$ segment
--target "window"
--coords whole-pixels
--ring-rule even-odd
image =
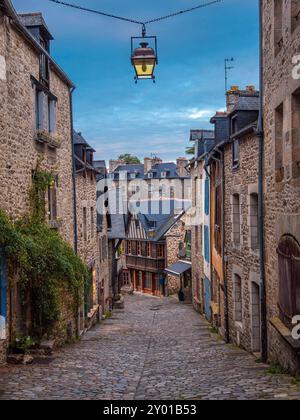
[[[299,277],[300,269],[300,246],[297,240],[293,237],[289,235],[286,235],[281,238],[277,251],[278,255],[279,283],[279,305],[282,321],[289,327],[291,327],[291,323],[292,317],[300,313],[300,275]]]
[[[142,255],[142,251],[141,242],[138,241],[137,244],[137,255],[140,256]]]
[[[234,194],[232,198],[232,223],[233,237],[233,241],[235,245],[240,245],[241,241],[241,224],[240,203],[240,198],[239,194]]]
[[[58,182],[57,177],[48,188],[48,207],[49,221],[56,221],[57,219],[57,187]]]
[[[292,33],[300,24],[300,4],[299,0],[291,0],[291,23]]]
[[[242,312],[242,283],[240,275],[234,274],[234,318],[235,322],[242,323],[243,319]]]
[[[161,178],[167,178],[167,172],[163,171],[165,172],[161,172]]]
[[[300,136],[300,88],[292,96],[292,160],[293,158],[292,167],[292,172],[293,178],[300,178],[300,140],[299,142]]]
[[[259,204],[258,198],[258,194],[254,193],[250,195],[250,207],[249,211],[250,219],[250,246],[253,250],[257,250],[258,248],[258,232],[259,234],[258,227],[258,202]]]
[[[145,275],[144,284],[144,288],[150,290],[152,289],[152,274],[148,272],[146,272]]]
[[[283,104],[281,104],[275,111],[275,176],[276,182],[281,182],[284,178],[283,155],[283,125],[284,115]]]
[[[232,148],[233,164],[233,168],[237,168],[239,167],[240,155],[240,144],[238,139],[235,139],[232,144]]]
[[[158,258],[163,258],[165,257],[164,246],[165,245],[159,244],[157,250]]]
[[[44,125],[44,92],[36,88],[35,89],[35,130],[39,130],[43,129]]]
[[[94,238],[95,234],[95,218],[94,209],[95,208],[91,207],[91,238]]]
[[[57,101],[52,99],[48,98],[48,129],[49,133],[55,133],[56,129],[56,109]]]
[[[151,244],[148,242],[147,241],[146,248],[147,257],[151,257]]]
[[[132,254],[132,243],[133,242],[129,241],[127,243],[127,252],[129,255]]]
[[[172,186],[170,188],[170,198],[173,199],[175,198],[175,188],[176,187]]]
[[[276,56],[281,50],[283,46],[283,0],[273,0],[274,2],[274,50]]]
[[[46,55],[42,53],[41,52],[39,60],[40,76],[40,82],[46,86],[47,87],[49,87],[49,61]]]
[[[83,209],[83,237],[84,241],[87,241],[87,209],[85,206]]]
[[[236,133],[238,130],[238,120],[237,115],[233,117],[232,116],[231,123],[231,133],[232,135]]]
[[[187,231],[185,237],[185,243],[186,257],[187,259],[191,259],[191,231]]]
[[[195,226],[195,247],[196,255],[199,251],[199,226]]]
[[[136,286],[137,288],[141,288],[142,284],[142,279],[143,275],[142,272],[138,271],[137,273],[136,271]]]

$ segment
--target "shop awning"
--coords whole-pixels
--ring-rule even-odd
[[[171,266],[166,269],[165,270],[166,273],[171,275],[180,277],[182,275],[186,272],[190,270],[191,270],[192,266],[191,263],[182,261],[180,261]]]

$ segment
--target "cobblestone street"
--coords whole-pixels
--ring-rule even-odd
[[[266,373],[267,366],[256,363],[253,357],[243,351],[225,344],[209,331],[209,327],[189,305],[180,305],[173,298],[161,300],[155,298],[142,296],[131,296],[126,298],[126,311],[116,311],[111,318],[87,333],[81,341],[62,350],[52,359],[40,364],[4,368],[0,368],[0,399],[128,399],[132,400],[157,399],[300,399],[300,388],[293,384],[290,377],[270,375]]]

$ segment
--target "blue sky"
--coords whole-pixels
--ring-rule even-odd
[[[149,25],[147,34],[158,36],[159,64],[156,70],[157,84],[147,81],[134,84],[134,74],[130,62],[130,36],[140,36],[140,27],[130,23],[122,22],[53,4],[46,0],[12,0],[18,12],[42,11],[55,40],[52,45],[52,54],[72,79],[77,87],[74,96],[74,118],[75,128],[82,133],[96,150],[98,159],[116,158],[119,154],[129,152],[142,158],[153,153],[168,161],[174,160],[185,153],[185,147],[189,145],[189,129],[210,128],[209,117],[217,110],[223,109],[225,104],[224,89],[224,58],[233,56],[235,60],[235,69],[230,71],[229,84],[243,87],[250,84],[258,85],[258,9],[256,0],[225,0],[219,4],[162,22]],[[199,4],[200,0],[71,0],[68,2],[140,20],[146,20]]]

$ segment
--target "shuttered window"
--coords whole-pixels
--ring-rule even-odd
[[[210,251],[209,236],[209,228],[210,227],[206,226],[204,228],[204,255],[206,262],[208,262],[209,264],[210,258],[210,254],[209,249]]]
[[[209,180],[207,177],[205,180],[205,214],[208,215],[209,215],[209,206],[210,208],[209,201],[210,201],[209,198],[210,198],[209,195]]]
[[[279,284],[279,304],[282,320],[289,326],[291,325],[291,321],[294,316],[300,314],[300,246],[296,239],[289,235],[282,237],[277,250],[278,254]]]

